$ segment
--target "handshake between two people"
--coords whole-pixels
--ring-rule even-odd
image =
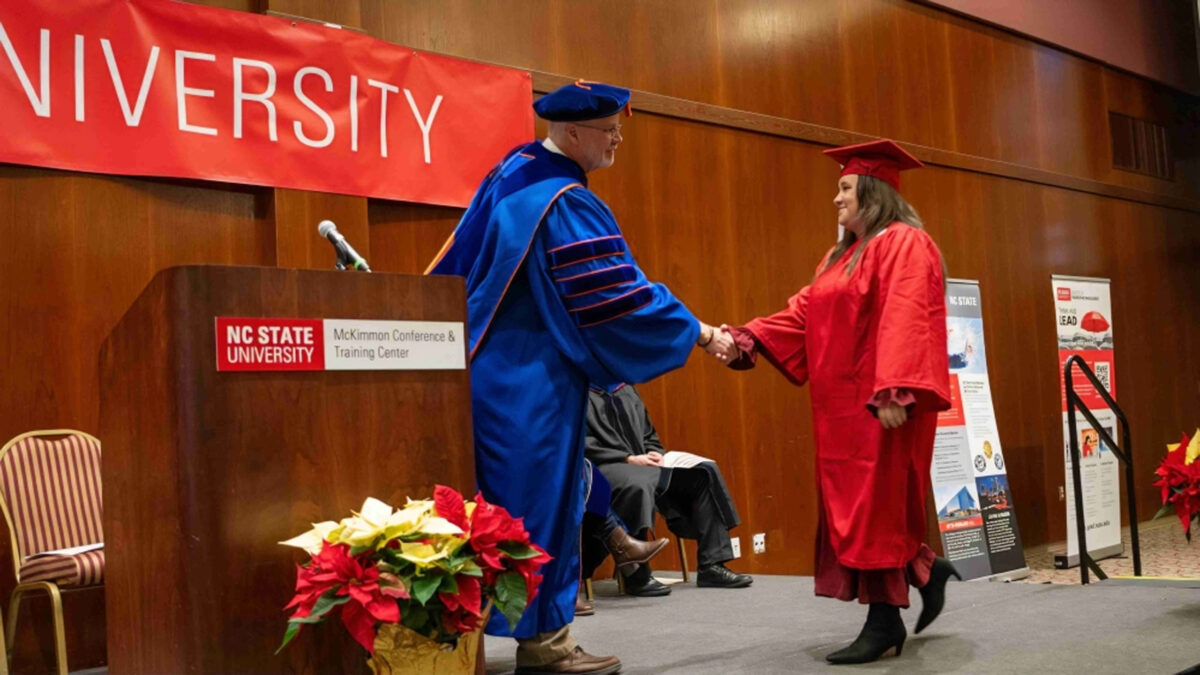
[[[723,324],[719,327],[715,327],[702,322],[700,337],[697,344],[704,349],[704,351],[723,363],[728,364],[735,361],[740,357],[741,353],[736,344],[730,326]]]

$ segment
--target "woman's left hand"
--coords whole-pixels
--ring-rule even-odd
[[[908,417],[906,407],[900,405],[894,402],[892,402],[887,405],[877,410],[877,417],[882,426],[886,429],[894,429],[899,427],[905,423]]]

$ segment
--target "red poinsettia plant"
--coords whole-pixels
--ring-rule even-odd
[[[306,549],[311,559],[297,567],[296,595],[284,609],[293,609],[280,650],[289,643],[304,624],[314,624],[339,615],[346,629],[372,655],[376,634],[382,624],[398,624],[438,643],[456,645],[459,637],[476,629],[485,618],[488,603],[503,614],[513,628],[539,590],[541,567],[552,558],[531,540],[522,519],[512,517],[504,508],[491,504],[478,494],[472,502],[450,487],[438,485],[433,500],[409,501],[401,510],[369,497],[360,511],[339,522],[316,523],[311,531],[281,543]]]
[[[1196,461],[1200,453],[1200,428],[1189,438],[1185,433],[1180,443],[1168,445],[1168,453],[1156,471],[1159,479],[1153,484],[1161,489],[1163,506],[1154,518],[1157,518],[1173,510],[1180,519],[1187,538],[1190,543],[1190,530],[1193,520],[1200,520],[1200,461]]]

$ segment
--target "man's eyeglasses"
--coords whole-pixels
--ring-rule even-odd
[[[603,128],[578,123],[574,123],[576,127],[582,127],[603,132],[607,134],[612,138],[614,138],[620,135],[622,130],[622,125],[618,124],[611,127]]]

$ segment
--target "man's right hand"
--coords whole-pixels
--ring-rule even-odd
[[[661,466],[662,460],[662,454],[656,451],[652,451],[644,455],[632,455],[626,458],[626,462],[635,465],[656,467]]]
[[[741,354],[733,337],[731,328],[727,324],[722,324],[716,331],[709,348],[704,349],[710,354],[723,363],[728,364],[738,360]]]

